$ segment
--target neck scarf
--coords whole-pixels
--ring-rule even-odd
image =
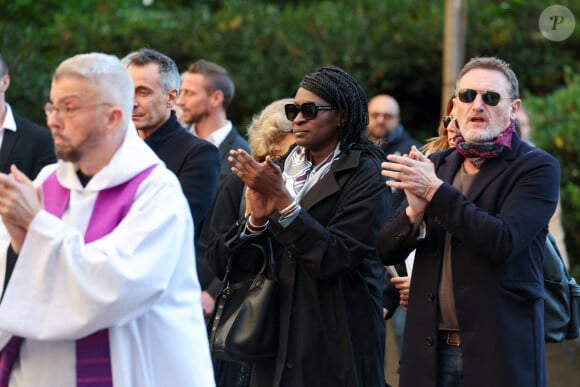
[[[508,127],[499,135],[490,141],[481,143],[475,143],[467,142],[459,131],[457,135],[454,139],[457,151],[466,158],[478,169],[480,169],[486,159],[497,158],[506,146],[510,150],[512,136],[515,130],[515,123],[512,121]]]
[[[303,147],[299,146],[295,147],[288,156],[284,164],[283,175],[286,187],[292,196],[299,202],[310,189],[314,185],[323,178],[330,168],[333,162],[340,154],[340,142],[336,147],[334,151],[329,154],[319,165],[314,166],[310,156],[310,152]]]

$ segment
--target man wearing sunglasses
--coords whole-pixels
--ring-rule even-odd
[[[366,132],[368,139],[381,147],[386,154],[393,154],[400,155],[408,153],[413,145],[419,148],[423,145],[420,142],[411,137],[400,122],[400,110],[399,105],[395,98],[386,94],[380,94],[371,98],[368,105],[369,115],[369,123]]]
[[[383,175],[393,179],[386,182],[389,186],[404,190],[406,199],[391,220],[378,235],[378,252],[384,264],[395,264],[404,259],[411,250],[416,250],[409,300],[400,382],[400,387],[447,386],[546,386],[545,350],[544,339],[542,257],[548,222],[556,207],[559,191],[560,168],[554,157],[524,142],[514,130],[516,114],[521,104],[516,76],[507,63],[494,57],[473,58],[462,68],[456,83],[455,114],[459,130],[454,147],[426,157],[415,148],[405,157],[391,155],[383,165]]]

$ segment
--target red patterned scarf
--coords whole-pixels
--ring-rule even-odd
[[[457,135],[454,139],[457,151],[466,158],[478,169],[480,169],[485,160],[498,157],[505,147],[511,150],[511,142],[512,136],[515,131],[515,123],[512,121],[508,127],[499,135],[490,141],[481,143],[470,143],[465,140],[459,130]]]

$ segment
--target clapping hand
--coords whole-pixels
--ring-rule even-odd
[[[382,175],[393,179],[386,182],[388,186],[404,190],[409,205],[407,213],[410,217],[420,219],[434,194],[443,182],[435,174],[433,163],[414,146],[413,146],[410,153],[402,156],[392,155],[387,156],[388,161],[381,164],[383,169]]]
[[[12,165],[10,174],[0,173],[0,215],[5,226],[12,239],[12,247],[16,253],[19,253],[30,224],[35,216],[43,208],[42,193],[41,187],[35,188],[31,180],[25,175],[14,165]]]

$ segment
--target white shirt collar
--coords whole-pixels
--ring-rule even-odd
[[[232,129],[232,125],[231,121],[227,120],[226,124],[222,127],[216,130],[210,134],[206,140],[208,141],[218,148],[225,139]],[[195,124],[190,128],[191,133],[199,137],[197,133],[195,128]]]
[[[10,105],[7,103],[5,103],[6,108],[6,112],[5,116],[4,121],[0,127],[2,129],[8,129],[14,131],[15,133],[17,129],[13,113],[12,112]]]

